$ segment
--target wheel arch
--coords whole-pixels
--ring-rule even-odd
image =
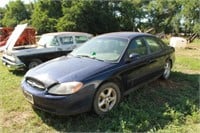
[[[170,61],[171,65],[171,69],[173,66],[173,62],[171,58],[169,56],[165,61],[165,62]]]
[[[36,63],[40,64],[44,61],[39,58],[34,58],[32,59],[31,59],[27,62],[26,66],[27,66],[29,70],[30,68],[29,69],[30,66],[29,65],[33,62],[38,62]]]
[[[111,82],[116,84],[119,88],[122,96],[124,91],[124,86],[122,80],[118,77],[114,77],[107,79],[102,82],[98,85],[96,90],[95,93],[95,95],[98,90],[103,84]]]
[[[94,99],[92,101],[92,105],[91,110],[96,113],[99,114],[95,111],[95,109],[96,111],[95,106],[94,104],[96,100],[95,99],[96,95],[97,95],[99,90],[104,84],[108,83],[112,83],[118,86],[119,90],[119,95],[120,93],[119,98],[117,104],[120,102],[123,96],[123,84],[122,84],[120,79],[116,77],[112,77],[114,78],[110,78],[106,80],[105,80],[102,82],[97,86],[92,99]]]

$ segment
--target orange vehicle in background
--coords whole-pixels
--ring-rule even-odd
[[[28,45],[32,44],[36,44],[36,39],[35,34],[36,36],[36,30],[34,28],[30,27],[29,27],[25,29],[15,44],[15,46]],[[8,39],[12,32],[13,32],[14,28],[4,27],[0,27],[0,47],[5,45]]]
[[[0,28],[0,46],[4,46],[6,43],[9,37],[14,29],[13,28],[1,27]]]

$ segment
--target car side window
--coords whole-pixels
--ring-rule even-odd
[[[142,39],[140,38],[136,39],[135,39],[130,42],[132,43],[130,43],[127,51],[128,55],[132,54],[133,53],[139,54],[141,56],[147,55],[147,48]]]
[[[66,45],[73,44],[73,37],[71,36],[63,36],[59,38],[62,45]]]
[[[146,37],[145,39],[150,48],[150,51],[153,53],[161,51],[161,49],[162,49],[160,44],[153,38],[149,37]]]
[[[56,37],[52,38],[52,39],[49,45],[50,46],[58,46],[59,44],[59,43]]]
[[[88,39],[88,37],[86,36],[75,36],[75,40],[77,44],[83,43],[87,41]]]

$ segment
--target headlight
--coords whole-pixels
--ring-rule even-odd
[[[16,63],[21,63],[20,59],[18,57],[14,56],[14,59]]]
[[[48,93],[61,95],[70,94],[76,93],[76,92],[80,90],[83,85],[81,82],[77,82],[76,81],[72,82],[69,82],[58,84],[54,86],[48,90]]]
[[[20,59],[16,56],[12,54],[8,55],[4,55],[5,57],[13,62],[17,63],[21,63]]]

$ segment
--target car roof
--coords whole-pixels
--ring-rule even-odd
[[[54,32],[50,33],[46,33],[42,35],[51,35],[55,36],[62,35],[81,35],[90,36],[94,36],[92,34],[81,32]]]
[[[135,32],[111,32],[113,33],[108,33],[98,36],[101,37],[116,37],[130,39],[141,36],[154,36],[152,35],[147,33]]]

